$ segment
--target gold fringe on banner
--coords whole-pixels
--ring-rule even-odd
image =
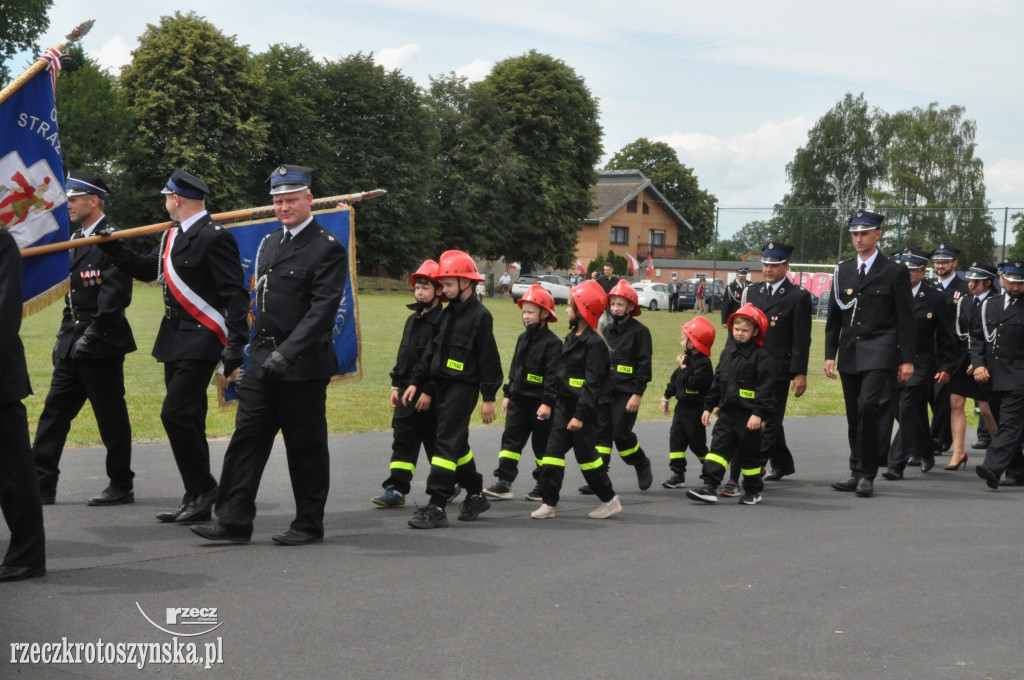
[[[41,310],[62,298],[66,295],[69,289],[69,279],[68,278],[45,291],[24,302],[22,316],[23,319]]]

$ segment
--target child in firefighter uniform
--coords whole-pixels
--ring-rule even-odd
[[[414,473],[421,443],[428,458],[433,456],[437,425],[436,410],[433,406],[421,412],[402,403],[400,397],[409,384],[413,370],[429,344],[437,334],[444,299],[437,276],[438,263],[428,259],[410,277],[416,302],[407,306],[413,311],[406,321],[395,365],[390,374],[392,387],[389,406],[395,411],[392,420],[393,438],[389,477],[381,484],[385,491],[370,501],[383,507],[403,508]]]
[[[605,393],[599,414],[597,449],[607,470],[610,461],[613,442],[623,461],[635,469],[640,490],[647,490],[653,482],[651,463],[633,431],[642,397],[652,377],[652,339],[649,329],[634,318],[641,314],[637,293],[627,281],[621,279],[608,294],[608,309],[613,321],[604,328],[604,335],[611,352],[609,375],[610,389]],[[593,493],[588,484],[579,488],[580,493]]]
[[[702,423],[709,427],[711,411],[718,407],[718,417],[714,427],[710,452],[705,456],[701,477],[705,484],[699,489],[686,491],[689,498],[706,503],[716,503],[718,499],[717,489],[733,456],[738,457],[744,479],[744,492],[740,499],[741,504],[754,505],[760,502],[763,486],[760,450],[760,439],[765,420],[771,415],[774,407],[772,392],[776,364],[762,347],[767,325],[765,314],[748,302],[728,318],[728,327],[733,339],[722,352],[702,415]]]
[[[595,330],[607,305],[607,296],[598,282],[591,280],[572,288],[567,311],[570,332],[566,337],[556,368],[558,391],[553,411],[551,434],[542,461],[539,480],[543,504],[530,515],[536,519],[554,518],[564,475],[566,452],[572,447],[585,480],[602,502],[589,516],[595,519],[605,519],[619,512],[622,508],[601,458],[595,450],[596,430],[594,425],[602,393],[606,388],[609,364],[609,350],[602,336]],[[539,416],[546,416],[548,409],[543,405]]]
[[[448,526],[445,507],[457,484],[466,490],[467,497],[460,506],[459,520],[472,521],[491,506],[482,492],[482,475],[477,471],[468,440],[469,423],[479,395],[482,399],[481,418],[485,424],[493,421],[495,414],[495,396],[503,378],[499,354],[493,333],[493,318],[474,293],[475,283],[483,279],[471,257],[463,251],[452,250],[443,253],[439,261],[438,277],[442,285],[442,292],[449,301],[441,316],[437,333],[413,371],[412,378],[402,397],[403,404],[422,412],[434,405],[437,419],[435,446],[426,490],[430,497],[429,504],[419,509],[408,523],[412,528],[427,529]]]
[[[704,400],[714,378],[714,374],[710,356],[716,333],[713,325],[707,318],[699,316],[681,326],[683,353],[677,356],[678,367],[673,371],[661,401],[661,410],[664,415],[669,414],[669,400],[673,397],[677,399],[670,431],[669,452],[671,477],[662,483],[663,488],[675,489],[685,487],[686,451],[688,447],[703,462],[707,453],[706,432],[701,418],[704,407]]]
[[[518,474],[518,466],[525,444],[532,438],[532,447],[536,463],[533,474],[535,480],[539,478],[541,460],[547,445],[551,429],[550,411],[554,404],[557,393],[557,385],[553,372],[561,351],[562,343],[548,327],[548,323],[557,321],[552,294],[535,282],[518,301],[525,329],[518,338],[508,376],[508,381],[503,388],[502,410],[506,418],[497,468],[494,472],[497,481],[483,492],[492,499],[511,499],[513,495],[510,489]],[[534,489],[525,495],[526,500],[541,501],[540,486],[535,484]]]

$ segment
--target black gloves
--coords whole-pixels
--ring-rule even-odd
[[[87,357],[92,351],[95,345],[100,341],[101,335],[90,326],[78,340],[73,345],[70,353],[71,359],[81,359]]]
[[[220,357],[223,367],[225,377],[230,378],[236,369],[242,366],[244,358],[244,350],[240,347],[229,344],[223,348]]]
[[[97,243],[98,247],[111,257],[115,257],[125,249],[125,245],[121,239],[106,239]],[[108,237],[117,230],[114,226],[107,224],[104,228],[95,230],[92,235]]]
[[[292,362],[279,352],[274,350],[262,365],[265,379],[269,382],[276,382],[283,379],[292,366]]]

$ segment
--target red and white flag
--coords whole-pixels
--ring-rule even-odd
[[[634,275],[639,271],[640,267],[638,262],[631,254],[627,253],[626,255],[629,260],[632,272]]]
[[[521,269],[521,264],[517,262],[513,262],[507,266],[509,270],[517,271]]]
[[[577,272],[581,275],[585,275],[586,271],[580,259],[577,259],[576,264],[576,268]]]

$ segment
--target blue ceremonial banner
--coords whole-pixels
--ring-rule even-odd
[[[29,79],[0,104],[0,226],[9,230],[21,248],[69,240],[69,225],[58,130],[51,65]],[[66,290],[69,266],[69,255],[67,250],[28,258],[23,263],[23,302],[26,315],[63,295]]]
[[[349,273],[335,319],[333,335],[338,368],[334,381],[361,377],[361,368],[359,356],[360,344],[358,324],[358,306],[351,279],[355,268],[355,248],[350,206],[320,211],[314,211],[317,221],[338,238],[345,247],[348,255]],[[246,281],[251,293],[249,317],[251,330],[254,326],[256,309],[252,283],[259,246],[264,237],[282,226],[276,219],[266,219],[229,226],[238,243]],[[222,389],[221,406],[238,399],[235,389],[236,382],[230,381]],[[242,370],[243,375],[248,362],[250,350],[247,345]],[[250,340],[253,333],[250,329]]]

